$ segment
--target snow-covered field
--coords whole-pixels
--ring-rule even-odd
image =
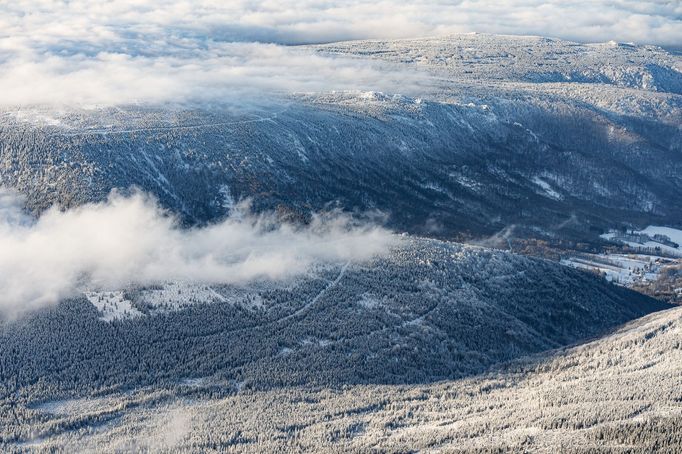
[[[131,302],[125,298],[123,291],[118,290],[116,291],[91,291],[83,293],[87,299],[97,308],[100,313],[100,319],[108,322],[119,319],[139,317],[143,315],[139,310],[134,307]]]
[[[654,226],[649,226],[641,232],[653,236],[659,234],[667,236],[674,242],[682,246],[682,230],[677,229],[668,227]]]
[[[228,300],[208,285],[195,285],[177,282],[175,283],[171,282],[159,286],[153,289],[145,289],[140,291],[140,301],[152,307],[157,310],[175,310],[195,304],[201,303],[224,302]]]
[[[667,254],[675,256],[682,257],[682,230],[668,227],[654,226],[650,226],[640,231],[632,231],[627,234],[631,236],[636,235],[645,235],[650,238],[642,237],[644,241],[635,241],[625,238],[623,234],[613,231],[601,235],[601,238],[621,243],[626,244],[632,248],[646,252],[652,252],[658,250]],[[673,242],[678,244],[678,247],[674,247],[655,240],[654,235],[662,235],[666,236]]]
[[[220,286],[221,293],[212,286],[208,285],[183,282],[168,282],[163,284],[137,289],[106,291],[88,291],[83,293],[86,297],[99,311],[101,320],[109,322],[120,319],[142,317],[147,313],[152,314],[178,310],[197,304],[226,303],[244,302],[244,297],[248,295],[248,307],[254,310],[262,307],[262,303],[256,288]],[[140,307],[147,309],[144,313]],[[133,296],[134,302],[128,299]]]

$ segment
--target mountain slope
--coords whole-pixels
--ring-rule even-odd
[[[318,269],[309,277],[280,285],[261,283],[248,288],[213,288],[209,295],[205,288],[177,287],[128,290],[125,295],[141,313],[107,320],[86,301],[73,301],[5,326],[0,337],[0,381],[2,385],[0,446],[5,450],[78,446],[142,449],[224,450],[305,449],[397,450],[455,447],[469,451],[478,447],[553,447],[575,441],[571,446],[589,448],[605,442],[636,446],[674,442],[677,432],[679,375],[679,310],[672,310],[649,316],[594,342],[506,364],[502,362],[584,340],[666,305],[554,263],[428,240],[409,240],[388,257],[368,264],[349,264]],[[171,308],[174,301],[185,300],[185,308]]]
[[[515,224],[526,235],[595,238],[599,231],[621,224],[682,225],[682,125],[681,58],[652,46],[586,45],[547,39],[464,35],[447,38],[418,40],[350,42],[310,48],[320,53],[376,60],[403,71],[419,71],[425,79],[418,95],[404,96],[370,92],[355,92],[289,96],[259,107],[246,105],[238,111],[213,108],[129,107],[59,111],[37,107],[6,111],[0,122],[0,184],[15,187],[28,196],[29,206],[38,212],[55,202],[68,206],[105,198],[111,189],[136,185],[156,195],[167,208],[182,214],[189,223],[204,222],[224,216],[235,201],[251,197],[257,210],[275,209],[301,219],[332,204],[350,211],[381,211],[389,215],[388,222],[395,229],[432,236],[486,236]]]
[[[92,427],[114,416],[61,423],[41,411],[44,402],[63,397],[85,398],[131,391],[193,388],[193,384],[205,384],[215,395],[227,395],[243,390],[273,390],[295,386],[339,388],[361,385],[430,383],[477,374],[501,362],[581,341],[643,315],[669,306],[561,265],[498,252],[429,240],[406,239],[387,257],[368,263],[318,267],[309,276],[282,283],[262,282],[245,287],[180,286],[176,284],[125,290],[121,296],[131,305],[114,316],[106,316],[106,305],[122,304],[114,298],[104,301],[92,294],[60,305],[4,325],[0,337],[0,382],[2,389],[3,440],[6,444],[29,439],[29,426],[43,427],[45,438],[73,428]]]

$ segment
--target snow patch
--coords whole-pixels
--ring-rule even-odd
[[[544,194],[548,197],[555,200],[563,200],[563,196],[555,190],[554,190],[550,184],[543,180],[539,177],[535,176],[532,180],[533,183],[537,185],[543,190]]]
[[[375,297],[368,294],[363,294],[361,299],[356,303],[360,306],[365,309],[371,310],[383,306],[383,302]]]
[[[159,311],[163,311],[178,310],[195,304],[206,303],[225,302],[226,298],[218,293],[207,285],[198,285],[179,282],[172,282],[149,289],[141,290],[139,297],[140,302],[153,308]]]
[[[682,230],[677,229],[668,227],[654,226],[649,226],[643,230],[642,229],[642,233],[645,233],[653,237],[654,235],[659,234],[667,236],[674,242],[682,246]]]
[[[108,322],[128,318],[133,319],[145,315],[132,306],[132,302],[126,299],[123,291],[88,291],[83,293],[87,299],[97,308],[100,313],[100,320]]]
[[[643,251],[658,251],[678,257],[682,257],[682,230],[667,227],[655,226],[649,226],[645,229],[640,231],[631,231],[624,233],[613,230],[600,236],[600,238],[625,244],[636,250]],[[670,243],[677,243],[677,248]],[[665,241],[665,236],[671,241]]]
[[[219,191],[219,195],[220,193],[222,199],[221,202],[221,206],[225,209],[227,213],[231,215],[233,214],[236,203],[234,199],[228,186],[226,185],[221,185]]]

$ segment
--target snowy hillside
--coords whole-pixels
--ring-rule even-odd
[[[359,41],[302,48],[321,54],[386,64],[387,71],[417,74],[420,85],[407,95],[394,92],[329,92],[295,93],[238,109],[156,106],[57,110],[36,106],[5,110],[0,119],[0,184],[20,189],[36,211],[55,203],[69,206],[105,198],[111,189],[138,186],[156,195],[166,207],[183,214],[188,223],[203,222],[223,216],[234,201],[251,197],[257,210],[276,209],[300,219],[331,204],[350,211],[383,211],[394,229],[434,236],[485,236],[514,224],[525,235],[592,238],[614,226],[681,225],[682,201],[682,78],[680,57],[653,46],[635,46],[613,43],[589,45],[540,38],[459,35],[447,38],[389,41]]]
[[[131,317],[101,318],[103,307],[95,295],[67,302],[4,327],[0,336],[0,381],[2,385],[0,447],[4,450],[77,446],[125,446],[118,443],[195,450],[304,448],[313,445],[359,449],[398,449],[467,443],[472,448],[483,440],[478,414],[484,405],[494,444],[556,443],[555,430],[565,431],[569,437],[612,436],[606,421],[635,422],[634,414],[658,416],[678,411],[668,393],[674,392],[674,379],[675,350],[668,350],[680,316],[677,311],[656,315],[592,344],[531,359],[480,377],[469,378],[509,360],[566,346],[608,331],[626,321],[667,307],[656,301],[560,265],[487,250],[425,240],[409,240],[386,257],[361,266],[352,263],[320,268],[306,277],[282,284],[262,282],[246,288],[215,287],[187,293],[205,301],[173,309],[173,298],[163,287],[125,291],[125,298],[140,312]],[[564,390],[601,403],[590,407],[573,405]],[[643,397],[631,398],[648,383],[660,378],[664,386]],[[601,386],[611,386],[615,398],[605,407]],[[158,310],[161,299],[170,303],[165,310]],[[646,377],[637,372],[648,364]],[[627,386],[612,386],[621,379]]]

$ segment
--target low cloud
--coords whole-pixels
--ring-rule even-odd
[[[186,102],[237,102],[249,97],[277,95],[281,93],[344,90],[381,91],[408,94],[417,77],[411,73],[393,73],[368,61],[326,57],[287,45],[371,38],[403,38],[469,32],[543,35],[587,42],[619,41],[673,45],[682,43],[682,5],[675,1],[646,1],[630,0],[608,1],[508,0],[503,2],[423,0],[408,2],[395,0],[334,2],[317,0],[281,1],[236,0],[227,2],[175,0],[59,1],[20,0],[0,3],[0,105],[55,104],[104,105],[131,103]]]
[[[181,229],[173,217],[162,210],[152,198],[139,193],[126,197],[113,193],[105,203],[90,204],[65,211],[51,208],[34,221],[21,214],[21,199],[15,194],[2,189],[0,198],[0,313],[13,315],[54,303],[88,289],[112,289],[170,281],[240,284],[259,278],[285,279],[305,272],[311,264],[323,262],[362,261],[386,252],[397,238],[383,228],[355,223],[349,218],[340,214],[316,216],[308,226],[296,226],[279,222],[272,216],[257,216],[241,213],[216,224],[201,228]]]
[[[97,106],[133,104],[189,103],[235,105],[270,102],[293,93],[309,93],[333,91],[388,91],[406,94],[415,93],[418,86],[426,81],[426,75],[382,62],[371,62],[345,57],[324,56],[305,49],[270,44],[250,43],[212,43],[209,49],[196,48],[189,54],[134,55],[101,51],[95,54],[51,55],[29,53],[8,60],[0,66],[0,83],[3,93],[0,105],[15,107],[25,105],[56,105]]]

